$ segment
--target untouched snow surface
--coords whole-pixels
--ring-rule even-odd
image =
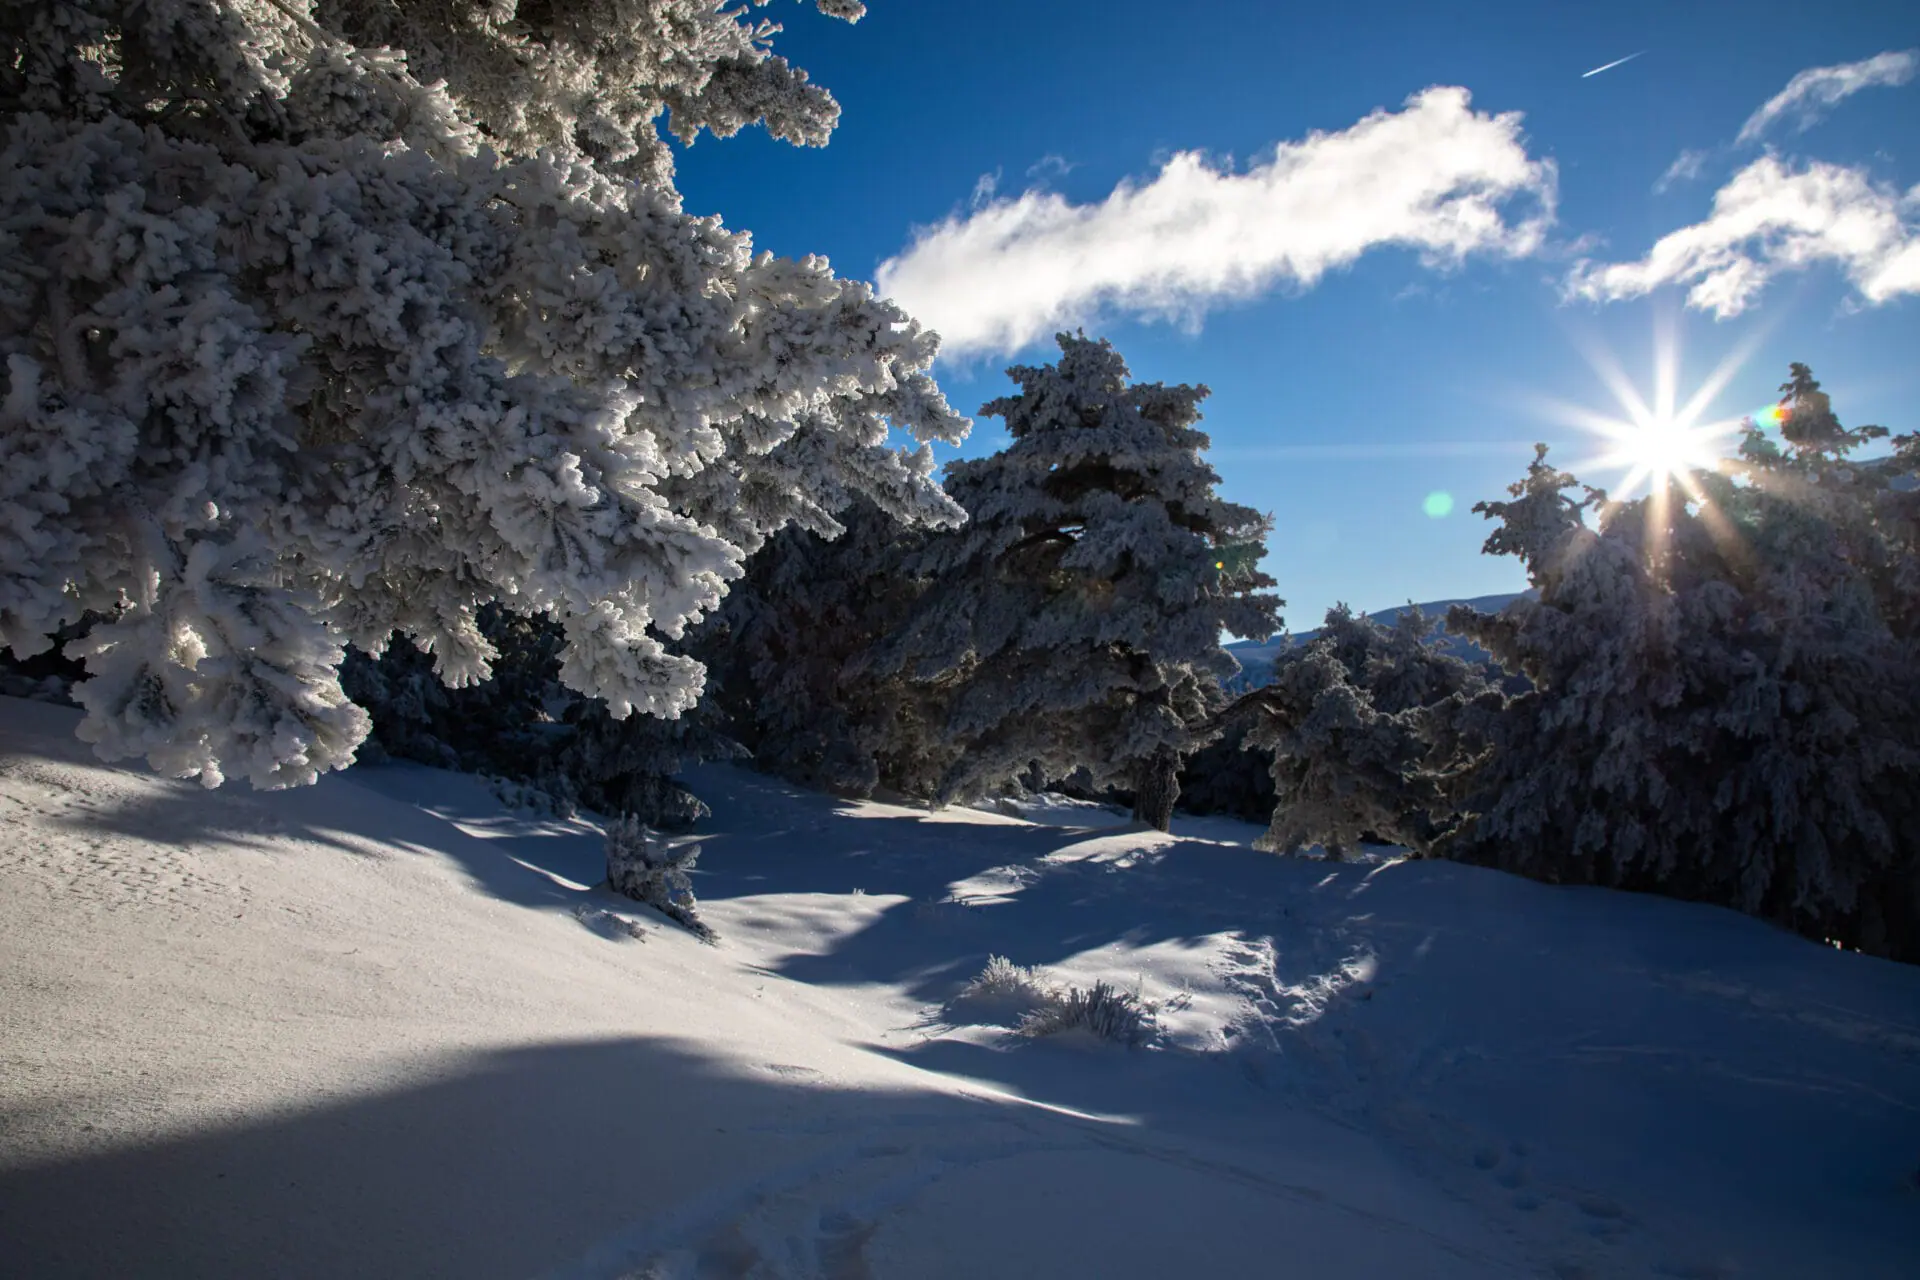
[[[1446,864],[1330,865],[1251,852],[1252,828],[1206,819],[1169,838],[1071,804],[1009,815],[844,803],[724,766],[695,772],[694,788],[714,805],[696,881],[716,947],[592,886],[603,871],[593,828],[503,812],[479,780],[408,766],[357,769],[300,792],[205,791],[92,760],[64,709],[0,698],[0,1276],[899,1278],[1062,1277],[1911,1277],[1920,1263],[1920,970],[1826,950],[1720,909],[1532,883]],[[1158,1004],[1161,1033],[1149,1049],[1019,1038],[955,996],[992,953],[1080,986],[1104,979]]]

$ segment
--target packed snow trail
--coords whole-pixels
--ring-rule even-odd
[[[303,791],[212,791],[93,762],[64,710],[1,700],[0,723],[0,1274],[748,1278],[1258,1275],[1902,1276],[1920,1251],[1920,971],[1824,950],[1723,911],[1600,892],[1555,890],[1468,868],[1418,864],[1336,867],[1251,853],[1237,824],[1196,821],[1165,837],[1071,805],[1040,818],[844,804],[729,767],[699,770],[693,785],[714,805],[697,882],[717,948],[599,890],[600,846],[590,826],[503,812],[479,780],[407,766],[356,769]],[[1020,1039],[946,1004],[993,952],[1067,982],[1110,981],[1160,1003],[1161,1039],[1148,1050]]]

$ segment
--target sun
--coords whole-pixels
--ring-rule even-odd
[[[1603,438],[1607,451],[1594,460],[1597,466],[1624,472],[1616,490],[1622,497],[1633,493],[1644,481],[1650,490],[1663,490],[1677,479],[1685,483],[1693,472],[1716,469],[1724,454],[1729,431],[1725,423],[1704,424],[1686,416],[1651,414],[1643,419],[1593,424],[1593,430]]]
[[[1651,395],[1644,394],[1609,351],[1597,343],[1581,344],[1584,356],[1616,404],[1612,414],[1553,400],[1542,405],[1555,417],[1590,434],[1600,451],[1572,463],[1575,474],[1617,473],[1618,478],[1608,486],[1610,496],[1624,501],[1644,485],[1648,494],[1661,499],[1675,483],[1694,501],[1701,497],[1694,473],[1717,470],[1731,452],[1742,424],[1741,418],[1708,419],[1707,410],[1747,360],[1759,334],[1732,352],[1683,400],[1678,393],[1679,348],[1671,325],[1655,325]]]

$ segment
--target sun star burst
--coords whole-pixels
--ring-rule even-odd
[[[1597,466],[1623,472],[1617,487],[1618,496],[1628,497],[1644,482],[1650,491],[1663,489],[1675,479],[1691,490],[1690,476],[1692,472],[1715,469],[1723,455],[1728,433],[1727,424],[1704,424],[1683,416],[1656,415],[1595,425],[1594,429],[1606,443],[1606,451],[1594,460]]]
[[[1595,437],[1600,452],[1572,462],[1575,474],[1608,473],[1610,496],[1625,501],[1642,488],[1658,499],[1675,483],[1694,501],[1704,500],[1694,473],[1717,470],[1730,452],[1743,421],[1739,418],[1708,419],[1707,409],[1746,362],[1761,335],[1757,333],[1728,354],[1684,401],[1678,394],[1679,349],[1671,324],[1655,327],[1652,395],[1645,395],[1606,348],[1596,343],[1582,343],[1583,354],[1616,404],[1612,414],[1554,401],[1553,415]]]

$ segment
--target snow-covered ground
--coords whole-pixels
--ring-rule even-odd
[[[1167,837],[1069,803],[1013,814],[842,803],[727,766],[698,771],[693,785],[714,807],[697,882],[718,947],[596,889],[602,853],[591,827],[503,812],[479,780],[408,766],[362,768],[287,794],[201,789],[93,761],[60,708],[0,699],[0,1276],[909,1277],[1909,1277],[1920,1272],[1920,970],[1823,949],[1717,908],[1534,884],[1476,869],[1418,862],[1346,867],[1253,853],[1251,828],[1208,818]],[[1143,1051],[1075,1040],[1029,1041],[948,1003],[993,953],[1082,986],[1103,978],[1160,1005],[1161,1037]]]

